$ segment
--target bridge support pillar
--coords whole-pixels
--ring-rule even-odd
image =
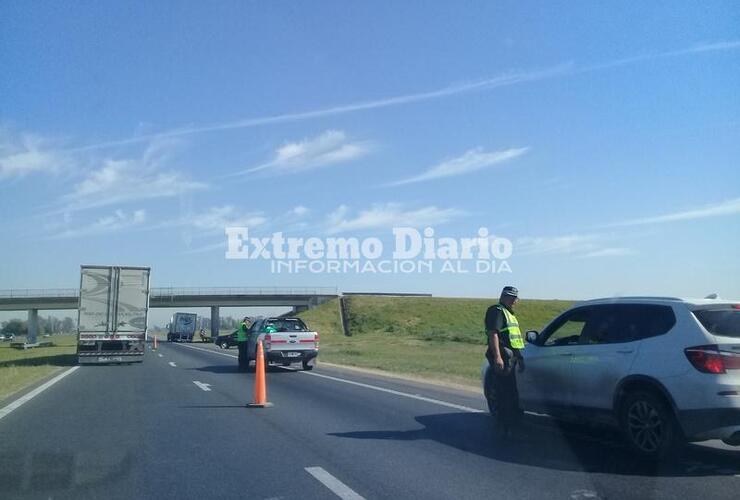
[[[29,309],[28,312],[27,328],[27,332],[26,343],[37,343],[38,327],[38,309]]]
[[[219,306],[211,306],[211,335],[214,342],[217,336],[219,335],[220,327]]]

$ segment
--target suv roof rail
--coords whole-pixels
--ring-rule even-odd
[[[589,299],[582,302],[602,301],[615,300],[615,301],[626,300],[661,300],[682,302],[685,300],[679,297],[661,296],[617,296],[613,297],[606,297],[594,299]]]

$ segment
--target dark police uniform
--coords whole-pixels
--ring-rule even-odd
[[[485,318],[485,325],[487,338],[492,330],[498,331],[499,347],[504,364],[504,369],[502,373],[497,373],[494,368],[495,364],[495,353],[491,352],[489,346],[486,351],[486,357],[492,369],[488,372],[492,379],[496,398],[497,414],[505,428],[509,428],[515,424],[517,418],[521,412],[519,408],[519,396],[516,381],[516,365],[521,356],[520,350],[523,347],[517,321],[513,313],[500,303],[488,308]]]

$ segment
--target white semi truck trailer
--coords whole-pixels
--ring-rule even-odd
[[[150,286],[150,267],[102,266],[92,266],[82,265],[78,312],[78,335],[77,350],[79,364],[142,362],[144,358],[146,337]]]
[[[168,325],[168,333],[167,340],[171,342],[192,342],[195,332],[197,324],[197,314],[193,313],[185,313],[177,312],[171,317],[171,321]]]

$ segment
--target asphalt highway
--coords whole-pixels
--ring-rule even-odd
[[[262,499],[415,498],[598,499],[737,498],[740,487],[740,452],[699,445],[689,446],[681,455],[657,464],[639,460],[610,432],[556,423],[545,417],[527,416],[515,438],[499,438],[479,393],[321,366],[310,372],[272,367],[267,372],[269,408],[254,409],[244,406],[252,400],[254,374],[237,372],[235,349],[224,351],[208,345],[162,343],[139,365],[81,366],[0,419],[0,499],[124,499],[253,498]]]

